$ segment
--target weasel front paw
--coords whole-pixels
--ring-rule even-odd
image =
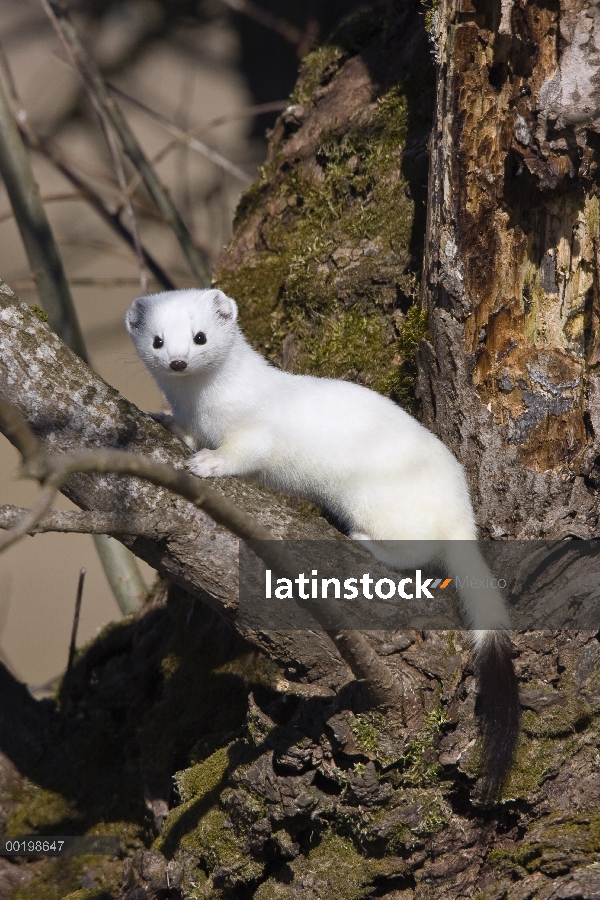
[[[213,450],[203,449],[194,455],[186,464],[190,471],[201,477],[215,477],[224,476],[230,474],[226,460]]]

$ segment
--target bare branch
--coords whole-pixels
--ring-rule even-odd
[[[107,84],[111,91],[123,97],[130,103],[143,111],[154,120],[161,124],[168,132],[176,136],[178,143],[185,144],[246,185],[249,185],[254,180],[252,176],[245,172],[217,151],[209,147],[194,136],[196,129],[187,132],[162,114],[136,99],[126,94],[111,84]]]
[[[108,580],[122,614],[126,617],[138,611],[148,597],[148,590],[141,575],[139,568],[129,549],[113,537],[105,534],[95,534],[94,542]],[[133,558],[134,565],[131,564]]]
[[[307,40],[305,32],[286,20],[276,16],[261,7],[250,0],[222,0],[228,7],[236,12],[241,13],[252,19],[266,28],[273,31],[283,37],[286,41],[296,47]]]
[[[109,150],[121,192],[122,203],[125,208],[130,221],[132,241],[138,263],[140,286],[142,293],[147,293],[148,281],[143,250],[136,219],[120,152],[112,132],[109,121],[103,108],[95,96],[89,85],[85,83],[88,94],[98,116],[107,146]]]
[[[198,125],[184,133],[179,137],[167,143],[150,161],[154,167],[165,158],[172,151],[188,141],[188,138],[195,137],[214,128],[232,121],[265,113],[284,110],[289,104],[289,100],[277,101],[251,106],[239,112],[221,116],[214,119],[203,125]],[[135,104],[139,102],[112,84],[108,83],[109,88],[127,101]],[[140,174],[136,173],[129,183],[129,189],[131,194],[142,181]]]
[[[42,304],[48,314],[50,323],[71,349],[83,359],[87,361],[87,352],[61,259],[39,192],[28,155],[16,125],[0,81],[0,168],[8,191]],[[1,538],[0,546],[7,546],[20,538],[35,521],[30,515]],[[105,542],[99,536],[95,540],[103,557],[107,557],[109,551]],[[129,562],[132,584],[136,577],[137,565],[134,556],[130,555]],[[7,59],[2,56],[3,67],[8,71],[11,90],[16,97],[16,88],[12,79]],[[40,497],[36,512],[40,514],[51,504],[44,508],[44,498]],[[126,565],[121,551],[119,565]],[[110,572],[105,565],[107,577],[112,586]],[[115,595],[119,601],[119,593],[115,590]]]
[[[45,195],[41,197],[42,203],[46,204],[55,202],[70,201],[83,199],[79,193],[74,192],[64,193],[65,192],[53,194]],[[4,222],[15,218],[14,212],[12,209],[0,215],[0,224]]]
[[[76,277],[70,279],[70,285],[78,287],[97,287],[106,288],[121,287],[125,286],[130,287],[137,287],[140,279],[132,277],[117,277],[111,278],[89,277]],[[13,283],[16,290],[31,290],[35,289],[35,283],[31,280],[16,280]],[[158,282],[152,278],[151,283],[158,286]]]
[[[133,234],[122,223],[117,212],[112,212],[102,197],[85,181],[76,173],[63,154],[51,141],[36,134],[25,118],[21,123],[21,132],[30,147],[38,152],[54,165],[76,188],[82,197],[114,232],[135,252],[135,244]],[[175,290],[175,285],[160,265],[142,244],[142,253],[145,264],[160,284],[166,290]]]
[[[42,472],[43,457],[37,437],[29,427],[14,406],[0,397],[0,430],[21,454],[23,464],[34,470],[37,465]]]
[[[118,135],[128,156],[143,178],[145,185],[161,213],[174,232],[200,285],[209,287],[211,280],[209,267],[205,256],[194,243],[186,226],[170,198],[167,191],[158,178],[116,102],[110,95],[102,78],[95,64],[81,43],[67,11],[62,4],[53,0],[40,0],[58,35],[69,57],[77,69],[84,84],[102,108]]]
[[[122,201],[130,221],[133,245],[138,263],[141,293],[147,293],[147,275],[143,251],[127,182],[119,149],[112,131],[108,115],[99,98],[89,77],[83,77],[83,73],[79,69],[84,87],[95,110],[111,157],[114,169],[120,189]],[[73,52],[67,44],[65,46],[74,64],[77,68],[77,61]]]
[[[50,508],[53,502],[57,492],[57,487],[53,484],[49,484],[42,489],[30,509],[25,511],[25,514],[10,528],[5,533],[0,536],[0,553],[17,542],[31,530]]]
[[[175,532],[177,527],[166,528],[161,517],[125,516],[97,511],[61,510],[51,510],[43,515],[36,524],[27,530],[27,534],[35,534],[53,532],[91,534],[122,534],[143,535],[159,539]],[[0,507],[0,529],[10,529],[28,513],[27,509],[7,504]]]
[[[85,360],[86,350],[60,256],[42,203],[27,153],[20,136],[0,81],[0,170],[7,189],[34,277],[42,306],[48,314],[51,326],[62,339]]]

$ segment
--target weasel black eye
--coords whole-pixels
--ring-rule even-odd
[[[155,336],[155,337],[153,341],[153,348],[158,349],[164,346],[164,340],[158,336]]]
[[[207,339],[205,333],[201,332],[198,332],[194,337],[194,343],[198,345],[202,345],[206,343]]]

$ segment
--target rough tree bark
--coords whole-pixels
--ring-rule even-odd
[[[424,299],[430,313],[431,344],[423,345],[419,360],[419,387],[424,422],[438,432],[468,469],[482,530],[493,537],[527,538],[598,535],[600,402],[598,311],[598,93],[600,30],[596,4],[441,3],[433,21],[432,36],[440,64],[435,129],[432,136]]]
[[[355,19],[305,61],[292,101],[274,128],[265,173],[240,204],[234,238],[217,271],[217,283],[240,301],[242,323],[256,346],[289,369],[356,379],[413,404],[415,379],[424,418],[466,465],[481,528],[489,537],[593,536],[596,532],[597,203],[594,186],[596,100],[572,74],[595,63],[594,16],[584,5],[461,2],[460,8],[446,1],[424,15],[419,3],[391,4]],[[460,898],[560,900],[596,898],[600,890],[599,645],[595,632],[515,636],[525,712],[517,762],[499,804],[483,810],[477,800],[478,747],[469,647],[461,633],[411,631],[369,636],[380,655],[411,668],[428,716],[404,729],[369,710],[345,687],[336,698],[282,696],[268,667],[255,661],[186,593],[156,596],[146,614],[101,636],[79,659],[69,697],[62,696],[60,759],[56,752],[56,713],[29,700],[4,676],[3,696],[16,727],[5,728],[2,747],[30,776],[15,810],[0,808],[8,829],[110,826],[137,853],[127,860],[119,891],[110,866],[72,870],[99,897],[313,898],[419,900]],[[28,409],[23,379],[34,379],[5,346],[0,361],[5,388],[48,442],[103,442],[181,460],[182,448],[96,380],[87,395],[67,356],[59,353],[54,374],[35,386],[41,402]],[[125,500],[136,510],[172,509],[184,527],[169,543],[138,538],[133,549],[214,609],[230,610],[233,542],[220,528],[153,488],[123,484]],[[223,491],[279,534],[332,534],[321,519],[301,516],[247,484],[223,480]],[[316,681],[332,668],[339,684],[345,674],[318,636],[274,636],[273,655],[289,661],[307,657],[306,676]],[[69,493],[87,508],[108,509],[115,500],[111,482],[81,478]],[[136,806],[143,791],[156,817],[169,795],[165,785],[177,769],[178,795],[150,852],[151,826]],[[430,318],[430,339],[419,343],[418,372],[411,357],[426,325],[415,302],[424,246],[426,253],[424,295]],[[6,303],[0,316],[20,315],[29,357],[36,355],[40,325]],[[433,121],[427,240],[423,215],[427,186],[427,142]],[[110,761],[95,758],[90,748],[114,732]],[[17,896],[35,898],[40,878],[58,878],[48,867]],[[73,415],[68,391],[81,400],[81,413]],[[53,372],[54,359],[45,359],[39,371]],[[581,37],[587,15],[592,41]],[[199,560],[193,542],[208,554]]]

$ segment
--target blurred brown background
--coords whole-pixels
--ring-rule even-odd
[[[253,106],[285,100],[292,87],[301,57],[358,3],[349,0],[303,1],[261,0],[260,6],[241,0],[190,2],[183,0],[117,0],[113,2],[89,1],[71,5],[80,35],[109,81],[186,132],[199,125],[198,138],[240,170],[234,174],[179,141],[147,111],[124,99],[118,100],[150,158],[168,150],[156,166],[198,244],[214,259],[230,237],[232,216],[242,190],[251,182],[266,152],[265,129],[274,122],[276,112],[253,113]],[[66,664],[78,572],[85,565],[87,573],[78,643],[82,644],[119,613],[89,536],[42,535],[26,539],[0,557],[0,656],[34,691],[60,673]],[[123,325],[124,311],[140,290],[135,256],[76,194],[71,184],[38,154],[33,154],[35,172],[61,252],[94,368],[129,399],[146,411],[162,408],[159,394],[135,354]],[[0,0],[0,38],[5,88],[12,77],[20,102],[36,132],[52,138],[65,154],[71,167],[86,178],[115,210],[121,202],[115,176],[96,118],[37,0]],[[137,188],[133,202],[143,240],[179,288],[195,285],[174,237],[161,222],[144,190]],[[29,304],[39,303],[4,187],[0,181],[0,276]],[[14,479],[18,454],[0,437],[0,503],[28,504],[36,487]],[[142,570],[149,584],[154,574],[147,566]],[[151,279],[151,290],[161,288]]]

